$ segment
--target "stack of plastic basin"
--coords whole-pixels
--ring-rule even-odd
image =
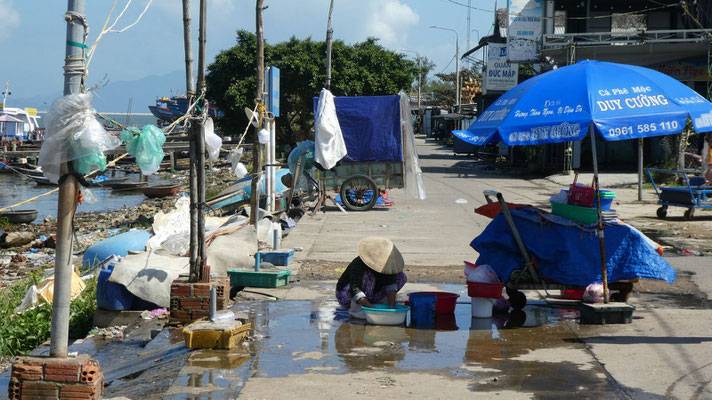
[[[494,302],[502,296],[502,290],[505,286],[500,283],[467,282],[468,288],[468,294],[471,298],[472,316],[476,318],[490,318],[492,315],[492,310]]]

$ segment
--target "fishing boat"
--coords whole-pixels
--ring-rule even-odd
[[[160,185],[144,187],[142,191],[144,195],[150,198],[156,198],[172,196],[177,194],[180,190],[180,185],[171,184],[173,185],[166,184],[168,185]]]
[[[147,186],[148,182],[117,182],[109,185],[113,191],[125,191],[140,190]]]
[[[148,106],[151,113],[160,120],[166,122],[172,122],[186,114],[188,109],[188,100],[186,96],[174,96],[170,97],[158,97],[156,100],[156,104],[152,106]],[[210,117],[222,117],[223,113],[211,105],[208,112]]]
[[[0,217],[9,220],[7,221],[13,224],[31,223],[37,218],[38,214],[38,210],[9,210],[0,212]]]
[[[20,142],[30,140],[42,140],[42,131],[39,126],[39,118],[36,108],[25,108],[7,107],[7,96],[11,93],[9,90],[9,80],[5,89],[2,103],[0,103],[0,141],[5,142]]]
[[[91,187],[96,187],[100,186],[109,187],[112,185],[121,183],[129,179],[128,177],[123,177],[110,179],[102,176],[94,179],[89,179],[85,182]],[[56,186],[57,184],[51,181],[47,178],[42,175],[37,176],[35,175],[27,175],[26,177],[31,180],[35,182],[39,185]],[[100,179],[103,177],[105,179]]]

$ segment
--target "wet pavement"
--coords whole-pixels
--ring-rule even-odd
[[[239,302],[233,309],[249,314],[253,329],[244,348],[229,350],[200,350],[178,355],[169,362],[123,380],[116,380],[105,389],[106,397],[190,399],[227,399],[237,397],[250,378],[276,378],[306,374],[340,375],[368,371],[387,371],[394,383],[399,374],[418,371],[438,374],[454,379],[467,379],[470,392],[513,390],[564,398],[578,392],[601,398],[616,398],[618,389],[580,343],[578,333],[582,330],[592,331],[597,328],[578,326],[578,310],[528,305],[521,313],[508,313],[484,319],[471,318],[470,303],[458,303],[454,315],[437,316],[431,329],[414,329],[407,326],[376,326],[350,320],[345,310],[340,310],[333,300],[316,301],[271,301]],[[546,349],[563,349],[569,360],[551,359]],[[182,337],[174,334],[171,340],[164,334],[164,344],[173,341],[180,343]],[[111,366],[102,363],[102,370],[111,370]]]

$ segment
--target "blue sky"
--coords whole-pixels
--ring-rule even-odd
[[[382,46],[397,51],[403,48],[416,51],[438,64],[434,72],[454,71],[455,35],[451,32],[427,28],[434,25],[457,30],[460,40],[460,53],[466,52],[467,24],[467,8],[455,3],[467,4],[468,0],[335,0],[333,16],[334,37],[349,43],[361,41],[370,36],[380,37]],[[67,0],[0,0],[0,46],[3,50],[3,61],[0,65],[0,82],[10,81],[12,94],[9,100],[61,92],[63,59],[65,50],[66,28],[63,16],[67,6]],[[184,69],[181,0],[154,0],[138,25],[122,33],[109,33],[102,38],[90,66],[89,86],[105,78],[112,82],[131,81]],[[264,11],[265,39],[271,43],[283,41],[293,35],[299,38],[311,37],[316,40],[324,40],[329,0],[263,0],[269,8]],[[235,45],[235,31],[239,29],[254,31],[255,17],[255,0],[208,0],[207,58],[210,63],[218,51]],[[114,0],[86,0],[86,9],[90,30],[88,44],[97,38],[113,4]],[[471,29],[477,29],[482,36],[491,31],[493,12],[471,10]],[[116,29],[134,22],[149,0],[133,0]],[[494,0],[470,0],[473,7],[490,10],[494,9]],[[193,34],[197,38],[198,0],[193,0]],[[117,0],[114,17],[122,10],[129,0]],[[185,83],[176,80],[175,91],[184,92]],[[13,104],[17,106],[47,108],[40,104]],[[475,43],[479,33],[471,32],[471,46]]]

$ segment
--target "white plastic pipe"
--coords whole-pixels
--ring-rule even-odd
[[[276,121],[277,120],[273,119],[270,125],[270,144],[269,148],[270,154],[270,162],[272,165],[270,168],[270,188],[269,192],[270,200],[270,212],[274,212],[277,208],[275,204],[276,200],[276,167],[273,165],[276,164]]]

